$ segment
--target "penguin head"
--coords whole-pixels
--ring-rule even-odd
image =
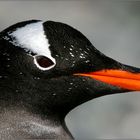
[[[46,111],[49,110],[56,113],[65,114],[73,108],[78,105],[93,98],[98,97],[103,95],[134,90],[139,90],[139,86],[134,85],[132,88],[128,88],[129,82],[125,87],[122,82],[121,84],[108,81],[111,78],[110,73],[117,75],[121,75],[120,77],[125,79],[131,75],[134,77],[139,74],[139,69],[132,67],[124,65],[106,56],[97,50],[87,38],[81,33],[75,29],[66,24],[52,21],[43,22],[39,20],[32,20],[18,23],[6,29],[0,33],[0,64],[1,78],[0,82],[2,85],[1,89],[5,94],[0,96],[8,99],[13,100],[17,102],[21,102],[32,107],[32,108],[36,107],[40,110]],[[124,73],[128,76],[123,77]],[[105,80],[106,75],[109,79]],[[3,85],[6,84],[7,88]]]
[[[55,74],[51,74],[54,76],[72,74],[82,72],[86,72],[100,69],[110,67],[115,66],[113,60],[113,64],[110,58],[108,62],[104,58],[105,56],[95,49],[89,40],[81,33],[75,29],[65,24],[57,22],[50,21],[44,22],[37,20],[30,20],[32,21],[27,21],[16,24],[6,29],[0,34],[1,48],[1,56],[6,56],[6,58],[11,60],[10,57],[15,57],[14,65],[9,65],[7,60],[7,67],[14,66],[19,66],[15,64],[21,60],[23,65],[20,65],[21,69],[20,70],[24,72],[34,72],[35,70],[41,73],[48,73],[55,72]],[[26,71],[24,69],[25,66],[30,68]],[[20,59],[17,57],[24,57]],[[30,60],[27,59],[32,59]]]

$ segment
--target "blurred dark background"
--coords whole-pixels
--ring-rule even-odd
[[[94,45],[94,46],[105,54],[123,63],[135,66],[140,67],[140,2],[131,0],[127,1],[128,0],[118,1],[114,0],[106,1],[89,1],[87,0],[83,1],[79,0],[75,1],[68,0],[64,1],[57,0],[49,1],[17,1],[8,0],[4,1],[0,1],[0,31],[7,27],[17,22],[26,20],[35,19],[40,19],[44,21],[51,20],[63,22],[68,24],[76,28],[86,35],[89,39]],[[98,138],[111,139],[135,138],[140,139],[140,92],[136,92],[134,93],[130,93],[107,96],[101,97],[88,102],[80,106],[73,110],[67,115],[66,120],[68,127],[71,131],[74,136],[77,140],[85,140]]]

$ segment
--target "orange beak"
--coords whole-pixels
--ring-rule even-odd
[[[120,87],[126,89],[134,91],[140,91],[140,73],[135,73],[134,71],[134,73],[127,71],[119,69],[118,70],[110,69],[112,70],[108,69],[107,70],[103,70],[94,72],[84,73],[79,73],[74,75],[76,75],[89,77],[103,82],[111,85]]]

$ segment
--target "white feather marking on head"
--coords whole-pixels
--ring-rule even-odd
[[[51,59],[54,63],[55,65],[56,63],[55,59],[51,56],[51,52],[49,47],[50,45],[44,31],[43,26],[43,22],[39,21],[40,22],[31,23],[26,25],[26,26],[18,28],[14,31],[9,33],[9,37],[10,35],[13,39],[13,41],[10,41],[13,45],[18,46],[24,49],[28,52],[32,52],[38,55],[42,55],[47,57]],[[41,69],[44,70],[46,69]]]

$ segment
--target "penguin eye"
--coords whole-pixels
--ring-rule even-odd
[[[39,55],[37,56],[35,56],[34,60],[35,58],[35,62],[36,66],[42,70],[46,70],[50,69],[55,66],[55,63],[49,58],[45,56]]]

